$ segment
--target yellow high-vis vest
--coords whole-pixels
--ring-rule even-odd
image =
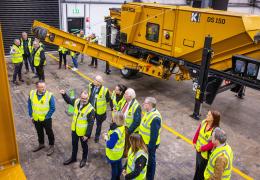
[[[39,101],[37,95],[37,90],[31,90],[30,93],[30,97],[32,108],[32,116],[35,121],[44,121],[45,119],[45,117],[50,109],[50,107],[49,105],[52,94],[53,93],[48,92],[47,90]]]
[[[71,126],[71,130],[77,132],[75,133],[79,136],[85,136],[87,129],[88,124],[88,120],[87,117],[90,112],[94,109],[92,105],[89,102],[84,108],[79,111],[78,106],[80,102],[80,99],[76,99],[75,103],[74,104],[74,111],[73,118]]]
[[[32,43],[32,38],[28,38],[28,48],[30,53],[32,53],[33,48]],[[20,41],[21,43],[22,52],[24,53],[24,41],[21,37]]]
[[[126,127],[123,126],[119,127],[114,130],[109,130],[108,133],[109,140],[112,133],[116,132],[118,136],[118,140],[116,144],[113,149],[106,148],[106,155],[109,159],[114,161],[117,160],[121,159],[123,155],[124,151],[125,141],[125,128]]]
[[[96,96],[95,99],[96,97],[96,104],[95,111],[96,109],[96,114],[101,115],[105,114],[107,109],[106,95],[108,91],[108,88],[107,88],[103,86],[101,86],[99,92]],[[88,90],[89,96],[90,98],[92,87],[92,83],[90,83],[88,87]]]
[[[207,180],[214,174],[214,170],[216,162],[216,160],[219,156],[224,155],[228,160],[228,162],[226,166],[222,175],[222,176],[221,180],[230,180],[231,178],[233,163],[233,152],[231,148],[227,143],[226,145],[217,148],[213,150],[212,154],[211,154],[205,170],[204,173],[204,179]]]
[[[12,63],[14,63],[14,64],[23,62],[23,53],[22,48],[15,45],[14,45],[11,47],[15,52],[16,53],[12,53],[11,56]]]
[[[115,91],[113,91],[111,97],[111,99],[113,103],[113,107],[118,111],[119,111],[121,106],[123,105],[121,104],[125,104],[126,101],[124,97],[122,97],[122,98],[118,103],[116,100],[116,95]]]
[[[145,180],[146,178],[147,169],[148,159],[148,154],[144,151],[142,149],[138,150],[135,154],[133,153],[131,147],[128,152],[127,168],[126,170],[127,174],[128,174],[134,171],[135,167],[135,162],[139,157],[143,155],[147,160],[146,163],[145,167],[143,169],[139,175],[139,176],[136,177],[135,180]]]
[[[151,124],[154,118],[159,117],[161,120],[161,125],[162,123],[162,119],[161,115],[157,109],[155,111],[149,112],[147,113],[146,111],[141,121],[141,123],[139,127],[139,133],[142,137],[146,145],[148,145],[150,141],[151,129]],[[156,145],[160,144],[160,140],[161,128],[160,128],[158,137],[156,143]]]
[[[201,146],[207,145],[210,140],[212,135],[213,129],[214,128],[210,129],[212,130],[206,131],[206,127],[207,123],[206,120],[203,120],[201,124],[199,135],[196,143],[196,149],[199,153]],[[208,151],[203,151],[205,152],[201,152],[201,155],[204,159],[208,159]]]
[[[139,104],[137,100],[135,98],[134,101],[132,105],[128,110],[126,114],[125,119],[126,127],[128,127],[129,128],[133,122],[134,120],[134,112],[135,114],[137,107],[138,109]],[[123,109],[125,104],[126,104],[126,100],[124,104],[123,102],[120,109],[121,112],[122,110]],[[138,131],[138,128],[137,128],[133,131],[136,132]]]
[[[67,49],[61,46],[60,45],[58,51],[62,53],[63,54],[65,54],[67,51]]]
[[[43,48],[41,47],[40,46],[34,55],[34,66],[36,66],[36,67],[40,65],[40,60],[41,62],[40,55],[41,51],[43,51]],[[44,64],[42,65],[46,65],[46,60],[44,60]]]

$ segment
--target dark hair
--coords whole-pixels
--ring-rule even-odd
[[[122,84],[120,84],[116,85],[120,88],[118,89],[122,92],[122,96],[124,94],[127,89],[127,87],[126,86]]]
[[[212,129],[213,128],[219,127],[220,119],[220,112],[215,110],[210,110],[211,114],[213,118],[213,121],[211,127],[212,125]]]

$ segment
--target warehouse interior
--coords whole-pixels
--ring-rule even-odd
[[[81,179],[100,180],[113,179],[112,163],[108,153],[108,140],[104,138],[111,130],[116,111],[122,113],[126,122],[125,106],[128,112],[126,90],[124,97],[126,104],[115,111],[112,98],[116,86],[123,85],[134,90],[141,110],[139,126],[139,131],[132,134],[139,134],[147,150],[146,177],[141,175],[144,170],[140,171],[139,179],[187,180],[192,179],[199,180],[208,179],[257,180],[260,176],[260,140],[259,136],[260,126],[259,119],[260,91],[260,1],[252,0],[126,0],[0,0],[0,79],[1,85],[0,92],[3,96],[0,102],[0,146],[0,179],[35,180],[48,179]],[[91,105],[91,98],[98,98],[89,87],[99,81],[101,76],[100,83],[107,89],[110,100],[104,100],[106,105],[106,117],[103,123],[100,138],[96,140],[98,116],[97,105],[93,106],[93,127],[91,135],[87,137],[88,155],[82,167],[84,135],[76,135],[80,139],[76,161],[65,165],[72,152],[74,133],[72,125],[80,115],[75,116],[77,105],[69,105],[61,90],[64,90],[71,99],[77,98],[81,104],[82,95],[86,91],[88,101]],[[213,149],[209,150],[204,172],[201,178],[196,177],[199,152],[195,141],[201,137],[200,131],[208,117],[214,111],[220,112],[220,133],[224,133],[226,140],[224,144],[232,148],[232,157],[223,153],[229,163],[224,165],[223,171],[217,179],[214,156],[219,146],[215,144],[217,130],[212,132],[205,143],[212,144]],[[37,87],[39,82],[44,84],[55,102],[55,109],[50,119],[55,141],[54,145],[48,144],[50,138],[45,128],[45,147],[33,152],[36,146],[41,145],[35,119],[34,98],[31,94]],[[144,139],[140,130],[149,112],[145,108],[150,97],[156,99],[154,108],[160,112],[160,128],[156,143],[156,169],[152,178],[147,173],[150,169],[151,149]],[[16,46],[16,40],[24,41],[21,36],[25,31],[31,39],[30,62],[26,65],[24,53],[18,68],[17,57],[12,49]],[[128,150],[128,157],[119,158],[123,166],[117,179],[128,179],[129,175],[128,168],[130,161]],[[205,172],[212,167],[215,174],[208,177]],[[40,60],[40,65],[36,65],[36,55]],[[14,74],[18,74],[18,81],[14,80]],[[37,48],[41,50],[41,54],[37,54]],[[38,68],[42,64],[43,73]],[[49,148],[53,147],[53,152],[49,153]],[[126,132],[130,128],[125,124]],[[130,139],[125,138],[124,145]],[[25,52],[23,44],[21,53]],[[90,125],[89,115],[86,119]],[[63,59],[64,55],[66,59],[65,66]],[[245,66],[239,69],[241,63]],[[149,134],[155,134],[150,129]],[[96,65],[93,59],[97,59]]]

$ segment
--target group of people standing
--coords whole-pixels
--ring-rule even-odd
[[[93,83],[88,84],[88,90],[83,90],[79,98],[72,98],[68,96],[64,90],[59,90],[65,102],[75,107],[71,125],[72,149],[71,156],[62,164],[68,165],[77,161],[78,142],[80,139],[83,150],[83,154],[79,166],[81,168],[85,166],[88,158],[88,141],[91,137],[94,122],[96,121],[96,131],[94,137],[94,142],[98,143],[101,136],[102,123],[107,119],[107,107],[109,104],[112,114],[110,126],[107,132],[103,134],[106,150],[106,156],[111,166],[111,173],[112,179],[119,179],[122,173],[126,179],[154,179],[156,164],[156,149],[159,147],[162,118],[160,113],[156,108],[157,103],[155,97],[146,97],[142,107],[137,100],[134,89],[128,88],[121,84],[117,85],[112,93],[103,85],[103,78],[97,75]],[[36,152],[45,147],[44,142],[44,135],[43,130],[45,130],[49,140],[49,148],[47,154],[49,157],[54,151],[54,137],[52,129],[52,119],[51,117],[55,110],[55,104],[53,94],[47,91],[45,82],[39,81],[36,85],[36,90],[31,90],[28,100],[28,110],[36,129],[38,136],[39,145],[32,152]],[[122,165],[122,159],[128,159],[124,168]],[[142,109],[144,113],[142,116]]]
[[[22,69],[23,63],[25,64],[26,74],[29,72],[29,68],[31,68],[31,71],[36,74],[35,75],[34,77],[38,77],[40,81],[41,80],[45,81],[44,70],[44,65],[46,65],[46,61],[43,44],[41,43],[39,39],[35,38],[33,41],[32,38],[29,38],[26,32],[23,32],[21,38],[14,39],[14,43],[11,47],[10,52],[12,62],[14,65],[14,69],[13,78],[12,82],[17,85],[19,85],[19,84],[17,80],[17,75],[18,77],[20,82],[24,82],[24,81],[22,77]]]
[[[63,164],[68,165],[77,161],[78,141],[80,141],[83,151],[82,158],[79,165],[81,168],[85,166],[88,158],[88,142],[91,137],[94,124],[96,121],[96,131],[94,137],[94,142],[98,143],[101,136],[102,124],[107,118],[107,110],[109,105],[112,112],[111,120],[109,128],[107,132],[102,135],[105,141],[105,151],[108,162],[111,164],[111,179],[116,180],[122,175],[127,179],[146,179],[150,180],[154,179],[156,167],[156,151],[160,144],[160,136],[162,125],[162,117],[156,106],[158,101],[153,97],[146,97],[142,105],[137,101],[135,90],[118,83],[112,93],[103,85],[103,78],[97,75],[93,83],[88,84],[87,90],[83,90],[79,98],[72,98],[67,95],[65,90],[60,90],[60,93],[67,104],[73,105],[74,109],[71,126],[72,152],[70,157]],[[19,81],[23,82],[21,72],[23,61],[25,64],[27,74],[30,68],[38,76],[40,81],[36,85],[36,89],[30,91],[28,102],[28,111],[37,132],[39,145],[33,149],[34,153],[45,147],[44,142],[44,129],[49,139],[48,157],[54,153],[54,144],[55,140],[52,128],[52,116],[55,111],[55,99],[52,93],[46,90],[46,87],[43,67],[46,63],[44,52],[39,40],[28,38],[27,33],[23,32],[21,39],[15,39],[10,53],[14,67],[13,83],[17,83],[16,78],[19,77]],[[227,137],[225,131],[219,127],[220,121],[220,113],[216,111],[209,111],[206,119],[202,121],[197,130],[193,140],[194,147],[196,150],[196,168],[194,180],[207,180],[230,179],[232,170],[233,154],[231,147],[226,143]],[[59,47],[59,55],[60,57],[59,68],[61,68],[63,58],[65,70],[67,67],[66,55],[69,53],[74,63],[74,70],[77,70],[77,53],[73,51],[69,51],[63,47]],[[93,58],[90,66],[97,67],[97,59]],[[83,31],[80,31],[79,37],[86,38]],[[96,42],[94,35],[89,37],[91,42]],[[122,159],[127,159],[124,167],[122,164]]]

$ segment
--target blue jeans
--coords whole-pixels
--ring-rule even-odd
[[[152,148],[148,148],[148,159],[147,172],[146,176],[147,180],[154,180],[155,173],[156,167],[156,150],[158,147],[157,145],[156,147],[151,149]]]
[[[77,59],[76,57],[72,57],[72,60],[75,68],[78,68],[78,64]]]
[[[111,180],[120,180],[120,176],[122,172],[122,163],[121,159],[119,160],[114,162],[110,162],[112,171],[112,175]]]

